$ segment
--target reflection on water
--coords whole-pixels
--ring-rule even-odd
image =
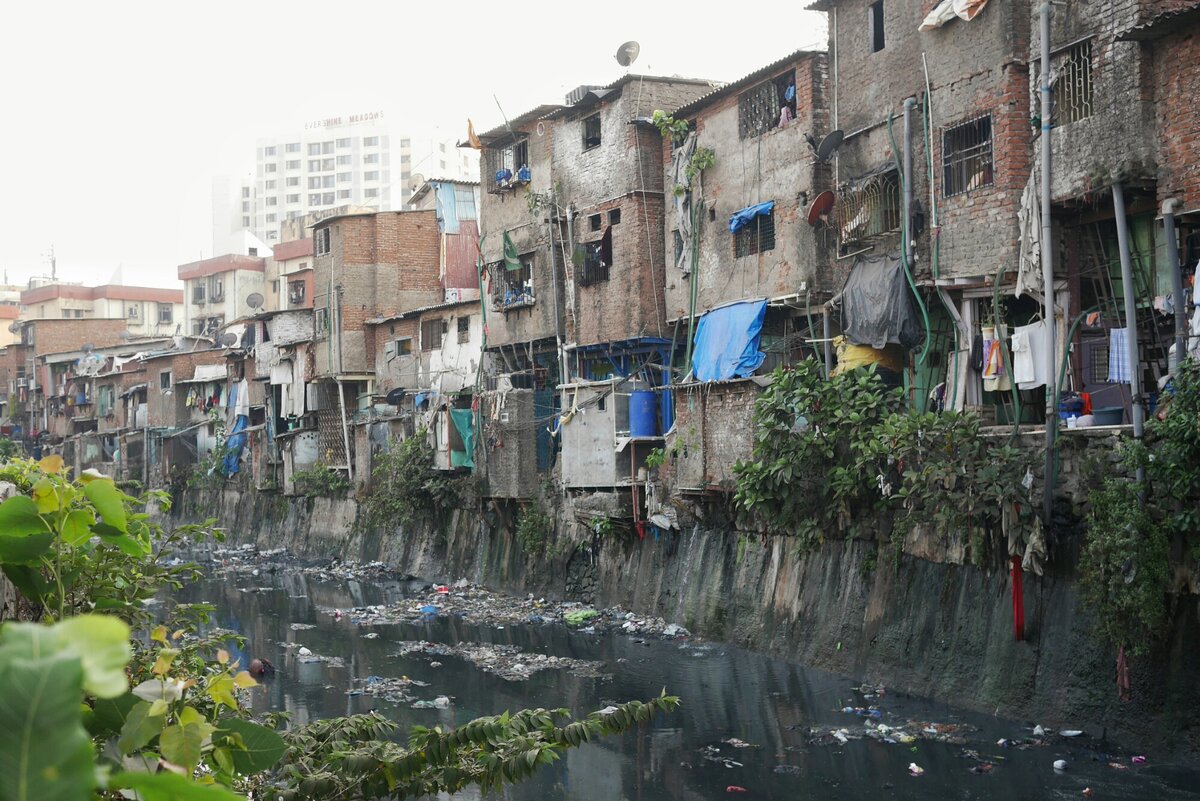
[[[428,623],[359,627],[316,610],[388,603],[404,596],[409,585],[322,581],[293,571],[205,580],[180,592],[179,601],[208,601],[217,607],[215,624],[245,634],[246,645],[237,656],[246,665],[253,656],[270,658],[279,672],[252,693],[256,711],[287,710],[296,722],[378,709],[403,725],[455,725],[479,716],[527,707],[566,707],[581,715],[615,701],[654,696],[664,687],[684,700],[680,710],[641,730],[574,750],[526,783],[503,791],[506,799],[570,799],[574,801],[837,798],[842,799],[1077,799],[1088,786],[1096,799],[1200,798],[1200,770],[1156,765],[1136,771],[1115,771],[1080,744],[1018,750],[997,748],[998,738],[1029,736],[1027,727],[891,693],[882,702],[887,723],[912,719],[966,723],[978,727],[967,747],[1005,759],[987,776],[969,772],[975,761],[960,756],[964,746],[930,741],[890,745],[866,739],[831,746],[809,745],[809,726],[861,728],[862,720],[837,710],[855,699],[850,680],[724,645],[635,640],[626,636],[581,634],[557,625],[480,626],[458,618],[432,618]],[[516,645],[528,652],[603,661],[610,675],[597,680],[551,669],[524,681],[510,682],[455,657],[441,657],[437,668],[428,655],[395,656],[399,641],[420,639],[444,643],[475,642]],[[410,677],[430,684],[412,689],[420,700],[448,694],[455,701],[449,709],[415,709],[348,692],[370,677]],[[720,746],[720,755],[743,764],[732,768],[703,759],[704,746]],[[309,661],[297,656],[298,645],[339,661]],[[720,741],[733,736],[760,747],[734,749]],[[1056,775],[1051,766],[1056,758],[1067,758],[1072,769]],[[926,769],[919,779],[907,775],[910,761]],[[730,785],[747,788],[746,794],[726,792]]]

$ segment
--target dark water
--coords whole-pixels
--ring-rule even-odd
[[[1033,723],[1008,722],[889,692],[880,702],[884,723],[901,724],[908,720],[971,724],[967,747],[1003,760],[986,776],[969,771],[976,762],[961,755],[964,746],[924,740],[891,746],[868,738],[825,746],[808,744],[810,727],[862,729],[862,719],[838,711],[848,703],[862,705],[848,679],[724,645],[651,640],[641,644],[624,635],[587,635],[556,625],[483,626],[444,616],[425,623],[361,627],[320,612],[319,608],[346,608],[394,601],[406,595],[407,585],[328,582],[294,572],[210,579],[186,589],[178,600],[212,602],[217,608],[216,623],[247,636],[242,663],[255,656],[271,658],[279,673],[252,693],[255,710],[288,710],[297,722],[377,709],[403,724],[455,725],[479,716],[528,707],[566,707],[581,715],[616,701],[654,697],[663,687],[683,700],[680,710],[644,729],[572,750],[529,782],[503,791],[503,798],[596,801],[671,799],[863,799],[1079,799],[1088,787],[1094,799],[1200,799],[1200,767],[1162,763],[1151,753],[1147,765],[1117,772],[1090,750],[1085,739],[1025,750],[997,748],[997,739],[1028,737]],[[509,682],[456,657],[437,657],[444,665],[434,669],[429,656],[395,657],[397,641],[420,639],[444,643],[473,642],[515,644],[530,652],[604,661],[608,678],[586,678],[555,670],[540,671],[525,681]],[[414,690],[418,698],[453,697],[450,709],[416,709],[346,692],[371,675],[386,677],[408,676],[430,684]],[[317,655],[341,657],[343,666],[300,661],[286,642],[301,643]],[[699,749],[711,745],[745,766],[730,768],[705,760]],[[734,749],[720,741],[733,736],[761,747]],[[1058,758],[1069,760],[1069,771],[1057,774],[1051,765]],[[920,778],[907,775],[910,761],[926,770]],[[1130,752],[1117,750],[1111,757],[1129,765]],[[293,632],[291,623],[312,623],[317,627]],[[375,640],[361,637],[372,630],[380,634]],[[748,792],[726,791],[732,784]]]

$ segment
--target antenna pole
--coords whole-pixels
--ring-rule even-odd
[[[52,282],[56,282],[56,257],[54,251],[54,246],[52,243],[50,250],[51,276]]]

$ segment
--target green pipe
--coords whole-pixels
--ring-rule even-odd
[[[925,336],[921,351],[917,359],[918,365],[924,366],[930,344],[931,332],[927,309],[913,278],[907,259],[906,253],[908,237],[908,219],[901,219],[901,241],[900,256],[904,273],[922,314],[925,332]],[[898,171],[900,188],[903,194],[905,179],[893,130],[892,119],[890,111],[887,116],[887,130],[893,153],[893,157]],[[926,410],[925,405],[927,398],[921,398],[918,402],[919,407],[922,412]]]
[[[691,213],[692,220],[691,235],[691,252],[690,293],[688,336],[684,369],[685,377],[691,370],[692,353],[694,338],[696,304],[697,292],[697,280],[699,239],[697,205],[693,197]]]

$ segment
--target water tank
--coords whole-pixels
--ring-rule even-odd
[[[657,406],[657,394],[651,390],[637,389],[630,392],[629,409],[629,415],[630,435],[634,437],[653,437],[658,435]]]

